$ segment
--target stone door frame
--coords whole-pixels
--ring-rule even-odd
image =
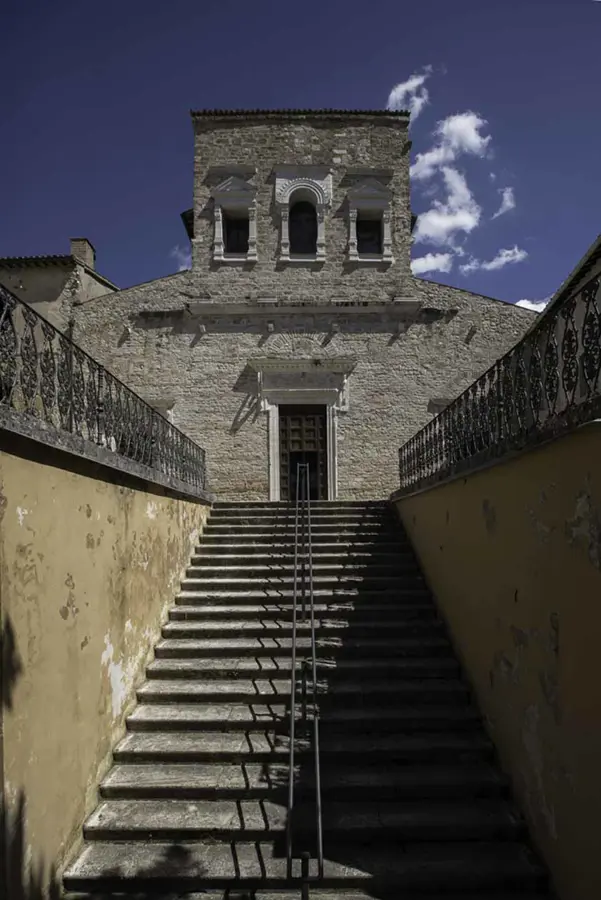
[[[249,365],[257,373],[257,393],[260,410],[267,414],[269,495],[269,502],[280,501],[280,458],[279,405],[317,405],[326,407],[326,448],[328,479],[328,500],[335,500],[338,496],[338,475],[337,442],[338,414],[347,412],[349,407],[349,377],[356,365],[356,359],[349,357],[333,357],[326,358],[307,357],[301,358],[264,357],[249,360]]]
[[[327,500],[337,500],[338,492],[337,451],[337,410],[335,405],[338,398],[338,391],[305,391],[292,389],[281,391],[270,391],[270,398],[264,400],[263,407],[268,417],[268,442],[269,502],[280,501],[280,445],[279,422],[279,407],[291,405],[313,405],[326,407],[326,447],[327,469]]]

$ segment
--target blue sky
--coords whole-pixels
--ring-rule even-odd
[[[68,252],[68,237],[86,235],[96,245],[98,270],[123,287],[178,270],[177,247],[185,248],[186,237],[178,214],[192,204],[192,133],[188,109],[207,107],[305,107],[384,108],[389,102],[414,107],[412,207],[420,215],[413,252],[415,269],[428,277],[510,301],[542,300],[556,289],[599,233],[601,130],[601,3],[596,0],[440,0],[304,1],[301,5],[263,0],[126,0],[89,4],[67,0],[9,0],[3,14],[2,89],[0,159],[0,256]]]

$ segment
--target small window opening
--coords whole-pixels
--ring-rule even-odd
[[[235,255],[247,255],[249,247],[249,217],[243,215],[223,212],[223,226],[224,250],[226,254]]]
[[[289,233],[290,253],[300,255],[317,255],[317,217],[315,207],[309,201],[299,201],[292,205],[289,212]]]
[[[372,217],[359,213],[356,222],[357,246],[357,251],[359,255],[382,255],[383,249],[382,221],[380,216],[376,217]]]

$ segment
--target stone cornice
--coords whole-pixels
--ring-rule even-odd
[[[424,301],[408,298],[394,298],[387,302],[373,302],[331,301],[326,303],[310,301],[289,301],[266,297],[242,301],[223,301],[203,299],[186,301],[181,307],[161,309],[142,309],[136,315],[146,318],[169,316],[230,316],[234,317],[254,315],[305,315],[324,314],[331,315],[337,313],[344,316],[380,314],[417,314],[424,306]],[[445,308],[440,312],[449,312]]]
[[[248,367],[256,372],[269,371],[305,371],[309,368],[340,374],[350,374],[355,368],[357,364],[357,358],[341,356],[339,357],[311,358],[256,357],[248,359]]]

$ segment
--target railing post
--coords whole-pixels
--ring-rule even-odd
[[[99,368],[98,371],[98,383],[97,406],[97,443],[102,446],[105,442],[106,444],[104,430],[104,406],[103,402],[104,392],[104,375],[103,370]]]
[[[302,900],[309,900],[310,885],[309,880],[310,870],[310,854],[307,852],[303,852],[301,859],[301,896]]]
[[[303,728],[304,726],[306,729],[307,717],[307,676],[308,662],[305,657],[302,662],[301,687],[301,703]]]
[[[73,355],[74,347],[73,343],[74,319],[71,317],[68,322],[69,355],[69,405],[68,428],[69,432],[73,434]]]

